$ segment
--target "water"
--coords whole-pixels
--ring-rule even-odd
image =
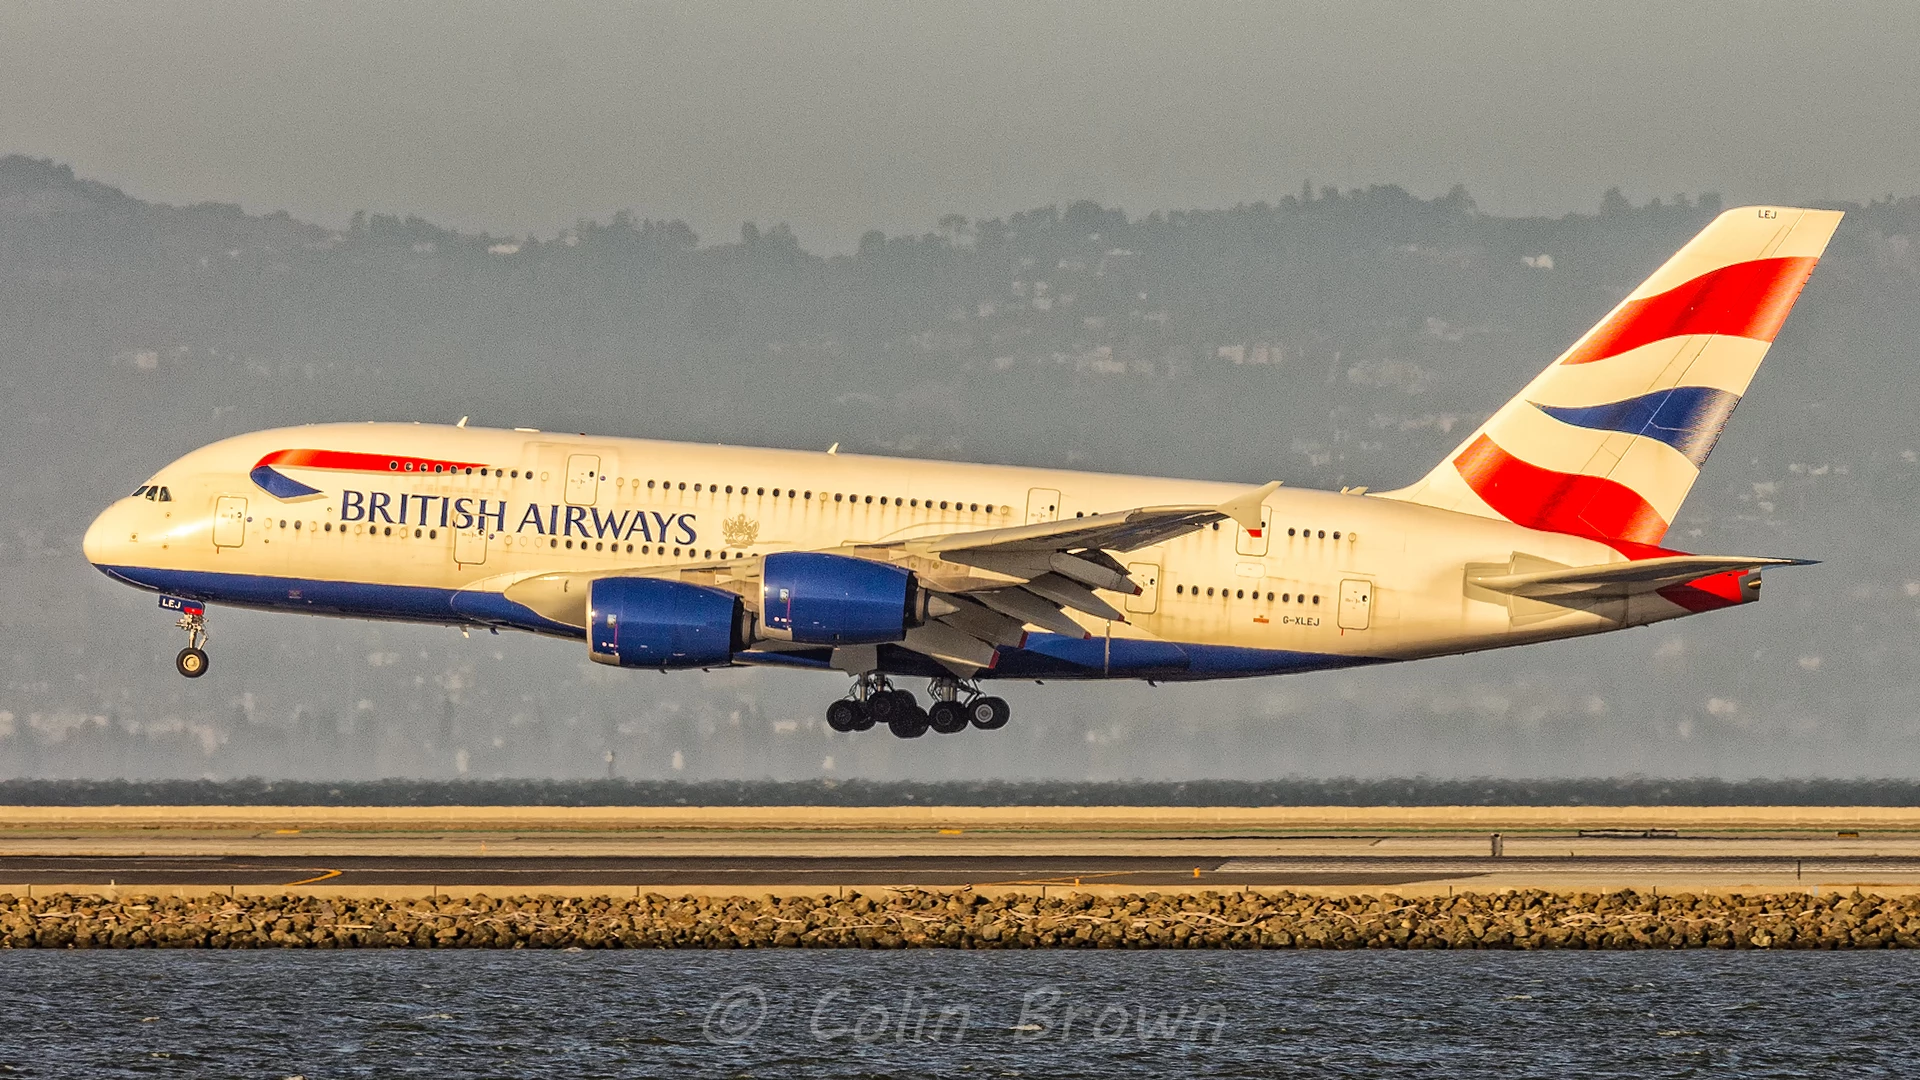
[[[1521,953],[633,952],[21,952],[0,953],[0,1076],[557,1077],[714,1076],[801,1077],[1420,1077],[1909,1076],[1920,1066],[1913,1012],[1920,958],[1907,953]]]

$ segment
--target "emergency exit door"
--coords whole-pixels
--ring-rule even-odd
[[[247,508],[247,500],[243,497],[221,496],[217,501],[213,529],[213,540],[216,547],[239,547],[244,543]]]
[[[594,504],[597,498],[597,487],[599,480],[600,459],[598,455],[575,454],[568,457],[566,478],[565,501],[570,505],[586,506]]]
[[[489,539],[488,518],[478,517],[474,523],[465,529],[455,530],[454,547],[455,562],[464,565],[473,565],[485,563]]]
[[[1370,624],[1371,602],[1373,587],[1371,581],[1348,579],[1342,581],[1337,625],[1343,630],[1367,630]]]
[[[1141,590],[1140,594],[1125,598],[1125,608],[1130,613],[1148,614],[1156,612],[1161,568],[1158,563],[1146,562],[1128,563],[1128,573]]]
[[[1058,517],[1062,493],[1056,489],[1032,488],[1029,492],[1026,523],[1030,524],[1055,521]]]
[[[1237,528],[1236,553],[1245,556],[1265,557],[1268,553],[1271,530],[1272,508],[1262,505],[1260,516],[1260,528],[1257,536],[1243,528]]]

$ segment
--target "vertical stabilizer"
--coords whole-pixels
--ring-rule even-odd
[[[1655,544],[1661,540],[1842,217],[1841,212],[1781,207],[1741,207],[1719,216],[1421,480],[1386,497],[1608,541]]]

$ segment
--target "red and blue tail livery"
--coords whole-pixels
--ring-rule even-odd
[[[1388,497],[1597,539],[1654,545],[1664,536],[1841,219],[1839,212],[1775,207],[1744,207],[1721,214],[1481,427],[1423,481]]]

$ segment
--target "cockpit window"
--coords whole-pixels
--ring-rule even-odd
[[[142,485],[133,492],[131,497],[139,498],[145,496],[149,488],[147,485]]]
[[[167,487],[163,486],[158,489],[158,501],[165,502],[171,502],[170,490]]]

